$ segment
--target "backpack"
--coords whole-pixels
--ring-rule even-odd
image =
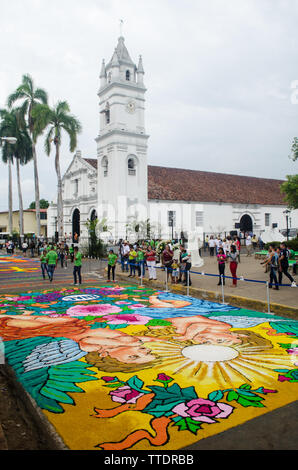
[[[278,260],[278,254],[276,253],[275,252],[271,260],[271,267],[276,268],[278,268],[279,265]]]

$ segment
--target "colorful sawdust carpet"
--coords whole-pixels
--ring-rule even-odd
[[[298,322],[267,314],[159,291],[145,287],[108,285],[99,287],[74,288],[12,295],[0,295],[0,335],[4,342],[6,360],[14,370],[18,380],[32,397],[70,449],[179,449],[296,400],[298,388]]]
[[[35,259],[27,258],[15,255],[7,255],[0,254],[0,274],[2,273],[6,274],[15,273],[26,272],[24,273],[32,272],[40,271],[40,267],[36,265],[39,264],[39,259]]]

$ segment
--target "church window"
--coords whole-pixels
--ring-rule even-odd
[[[128,70],[126,70],[126,80],[129,81],[130,81],[130,71]]]
[[[74,192],[76,196],[78,193],[78,187],[79,181],[80,180],[76,179],[74,181]]]
[[[128,174],[131,175],[135,175],[136,173],[136,169],[135,160],[133,158],[129,158],[128,161]]]
[[[106,106],[104,113],[105,111],[106,124],[109,124],[110,122],[110,107],[108,102]]]
[[[109,72],[108,77],[108,83],[112,82],[111,81],[112,76],[111,72]]]
[[[103,157],[101,167],[102,165],[103,171],[103,176],[106,177],[108,176],[108,161],[107,157]]]
[[[203,217],[203,211],[196,211],[196,227],[203,227],[204,218]]]

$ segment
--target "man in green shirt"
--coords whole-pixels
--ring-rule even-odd
[[[82,282],[81,274],[82,260],[82,254],[79,250],[77,246],[75,247],[74,248],[74,268],[73,272],[74,280],[74,285],[77,285],[77,274],[78,276],[79,284],[83,283]]]
[[[115,252],[111,249],[109,252],[108,259],[108,282],[110,282],[110,274],[112,270],[113,283],[114,281],[115,283],[115,272],[116,264],[118,257],[118,255],[114,253]]]
[[[42,275],[44,280],[46,279],[45,274],[46,273],[48,273],[47,264],[46,253],[43,251],[41,254],[40,258],[41,266]]]
[[[53,277],[54,271],[57,265],[58,259],[58,254],[54,250],[52,246],[51,248],[46,255],[46,257],[47,269],[50,282],[54,281],[53,280]]]

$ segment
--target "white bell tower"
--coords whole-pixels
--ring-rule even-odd
[[[99,104],[100,125],[99,134],[96,139],[97,145],[98,169],[98,210],[99,218],[108,217],[107,225],[112,227],[113,236],[117,239],[126,237],[127,216],[135,216],[140,221],[146,220],[148,203],[147,176],[147,141],[149,137],[146,133],[144,120],[145,102],[144,96],[146,91],[143,81],[144,72],[141,55],[137,67],[133,62],[124,43],[124,38],[121,34],[111,59],[107,64],[103,61],[100,75]]]

